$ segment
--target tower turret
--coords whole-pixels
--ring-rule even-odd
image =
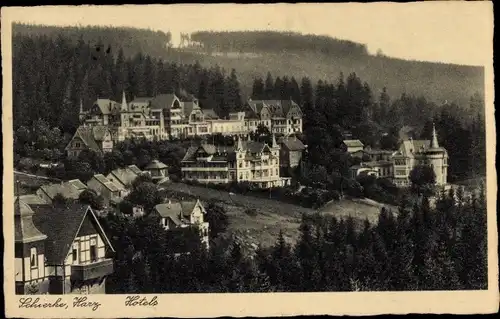
[[[439,148],[438,139],[437,140],[437,135],[434,123],[433,122],[433,127],[432,138],[430,147],[433,148],[437,148],[435,149]]]

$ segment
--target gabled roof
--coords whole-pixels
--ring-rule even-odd
[[[196,146],[189,147],[184,156],[182,161],[192,161],[196,159],[195,156],[196,152],[201,148],[209,155],[213,155],[212,161],[229,161],[234,159],[236,151],[237,145],[233,146],[218,146],[211,144],[205,144],[207,143]],[[245,152],[249,152],[247,159],[249,160],[253,160],[257,159],[251,155],[254,154],[261,153],[266,147],[269,148],[271,147],[265,143],[254,141],[241,141],[242,151]]]
[[[106,134],[110,134],[110,131],[108,127],[106,126],[92,126],[92,134],[94,139],[99,142],[103,141]]]
[[[71,185],[77,189],[78,190],[82,190],[87,189],[87,186],[82,182],[78,179],[72,179],[74,180],[69,180],[67,183]]]
[[[267,108],[269,111],[272,117],[280,117],[285,118],[293,107],[297,107],[301,113],[300,107],[297,103],[290,99],[288,100],[248,100],[248,104],[253,112],[254,114],[259,114],[263,108]]]
[[[304,144],[303,144],[301,140],[295,137],[296,138],[286,138],[281,141],[281,143],[284,147],[290,151],[301,151],[305,149],[306,148]]]
[[[97,174],[92,177],[100,183],[110,191],[112,192],[116,192],[120,190],[119,189],[116,184],[113,183],[104,176],[105,175],[99,174]]]
[[[103,240],[113,252],[114,250],[111,243],[104,232],[97,218],[89,205],[73,204],[66,206],[38,205],[30,205],[34,212],[33,219],[34,225],[49,237],[45,240],[45,256],[47,260],[47,264],[58,265],[62,264],[67,256],[73,242],[77,235],[86,216],[90,216],[96,226],[98,232],[102,236]]]
[[[66,198],[73,199],[77,199],[83,190],[88,187],[82,188],[78,187],[74,185],[73,181],[68,182],[64,182],[59,184],[52,184],[42,185],[39,189],[43,191],[51,200],[58,194],[60,194]]]
[[[125,168],[119,168],[114,170],[108,174],[107,179],[116,179],[121,183],[124,185],[131,185],[132,182],[138,177],[140,173],[136,173],[134,169],[131,169],[127,167]]]
[[[171,219],[174,224],[178,226],[182,224],[181,215],[182,211],[182,207],[180,203],[178,202],[174,202],[170,203],[166,203],[155,205],[155,209],[162,218],[167,218]]]
[[[145,170],[156,169],[162,169],[167,168],[167,165],[157,160],[154,160],[148,164],[145,168]]]
[[[175,94],[160,94],[156,96],[151,100],[151,108],[154,109],[170,109],[172,106],[175,99],[178,98]]]
[[[348,147],[362,147],[365,145],[359,140],[344,140],[343,143]]]
[[[120,108],[121,104],[115,101],[108,99],[97,99],[95,103],[93,104],[98,106],[100,110],[103,115],[107,115],[111,113],[113,109],[118,108]]]
[[[186,116],[189,116],[193,110],[200,109],[198,105],[195,102],[191,101],[185,101],[187,102],[183,102],[183,111]]]
[[[143,173],[142,172],[136,165],[130,165],[126,167],[129,169],[133,172],[138,175]]]
[[[98,144],[100,142],[103,140],[106,133],[110,133],[109,129],[105,126],[94,126],[90,127],[86,126],[81,126],[77,128],[74,136],[73,136],[72,140],[78,137],[83,142],[85,146],[94,151],[100,152],[101,150]],[[70,142],[66,148],[70,148],[71,142]]]
[[[430,146],[430,140],[414,140],[410,139],[408,140],[404,140],[401,145],[400,147],[400,151],[403,156],[412,157],[414,153],[420,152],[425,150],[429,148]]]
[[[166,218],[170,218],[175,225],[180,225],[184,223],[189,223],[189,220],[185,220],[184,218],[189,219],[190,214],[192,213],[197,204],[201,205],[198,199],[195,201],[190,201],[172,202],[159,204],[155,206],[155,209],[161,217]]]

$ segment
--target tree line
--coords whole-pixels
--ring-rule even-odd
[[[341,56],[351,56],[368,55],[366,45],[365,45],[346,40],[336,39],[328,36],[310,35],[305,35],[294,32],[258,31],[225,32],[205,31],[198,31],[191,34],[191,40],[202,43],[206,51],[227,52],[270,52],[274,53],[291,52],[304,52],[312,49],[316,52]]]
[[[289,244],[280,233],[273,247],[260,247],[253,257],[246,255],[242,246],[231,239],[217,234],[210,234],[210,251],[205,251],[194,243],[189,254],[182,254],[181,243],[174,247],[167,241],[167,234],[154,218],[135,219],[109,215],[101,219],[117,250],[116,261],[116,271],[108,281],[108,293],[223,292],[376,291],[441,290],[460,290],[487,289],[486,203],[484,189],[468,198],[460,189],[456,193],[452,190],[440,195],[435,205],[430,205],[427,196],[413,206],[403,201],[396,213],[382,209],[377,223],[372,224],[351,218],[341,219],[332,216],[314,215],[303,215],[300,226],[300,236],[296,244]],[[222,206],[210,203],[207,216],[216,208],[218,217],[224,214]],[[195,236],[190,239],[197,242]]]
[[[60,34],[56,39],[46,36],[27,36],[16,34],[13,39],[13,85],[14,89],[13,100],[14,128],[33,125],[36,120],[45,120],[51,128],[58,127],[62,132],[72,134],[80,122],[78,117],[80,101],[87,110],[97,98],[110,99],[121,102],[122,91],[126,93],[129,101],[137,97],[151,97],[165,93],[176,93],[182,98],[189,94],[197,96],[203,108],[212,108],[221,116],[227,116],[229,112],[240,108],[242,104],[238,79],[235,70],[227,71],[219,67],[202,68],[199,63],[185,65],[165,61],[140,52],[131,57],[126,57],[122,48],[110,47],[104,40],[93,44],[84,41],[83,36],[74,41]]]
[[[278,76],[274,78],[269,72],[265,79],[259,78],[254,79],[252,96],[253,100],[292,99],[302,106],[304,135],[302,138],[308,146],[308,152],[305,160],[310,167],[323,166],[328,174],[339,174],[347,176],[349,166],[353,164],[352,159],[340,148],[347,133],[351,133],[352,137],[361,140],[366,147],[396,150],[404,137],[431,139],[432,124],[435,123],[441,146],[447,149],[449,156],[449,171],[450,181],[485,174],[485,143],[484,101],[478,93],[471,97],[469,107],[465,108],[453,103],[437,105],[424,97],[404,94],[393,100],[385,88],[376,96],[367,83],[354,73],[349,74],[346,79],[342,72],[336,80],[320,80],[314,85],[308,77],[301,78],[300,83],[292,76]],[[405,131],[409,132],[404,136]]]
[[[175,93],[182,97],[190,93],[198,97],[203,108],[212,108],[223,117],[232,111],[241,110],[243,105],[237,73],[234,69],[228,74],[220,67],[202,68],[199,63],[180,65],[139,53],[131,57],[126,57],[121,49],[116,53],[101,42],[94,46],[80,38],[75,41],[66,37],[28,36],[17,34],[14,38],[13,64],[14,106],[15,149],[18,158],[25,156],[56,160],[64,153],[64,146],[79,124],[78,116],[80,99],[86,109],[98,98],[109,98],[120,101],[122,92],[126,91],[128,99],[165,93]],[[453,104],[440,106],[421,97],[404,94],[392,101],[386,89],[377,94],[354,72],[345,77],[342,72],[336,80],[321,80],[314,84],[306,77],[299,80],[293,76],[283,75],[274,78],[269,72],[264,80],[258,77],[253,81],[252,99],[292,99],[302,106],[305,134],[302,138],[309,147],[305,160],[310,167],[320,166],[325,167],[327,174],[339,174],[346,176],[352,162],[340,147],[347,130],[367,146],[386,149],[396,149],[400,140],[401,131],[409,127],[414,129],[413,138],[429,138],[429,126],[435,121],[442,145],[448,150],[450,158],[449,176],[451,181],[485,173],[485,130],[484,117],[480,110],[484,109],[484,102],[479,94],[472,97],[467,113],[463,108]],[[44,127],[37,132],[35,127]],[[55,131],[46,133],[57,128],[60,134]]]

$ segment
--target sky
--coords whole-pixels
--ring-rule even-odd
[[[136,27],[171,32],[174,44],[179,41],[181,32],[192,32],[200,30],[226,31],[261,30],[293,31],[308,34],[328,35],[337,38],[366,44],[369,52],[374,54],[380,49],[385,55],[405,59],[474,65],[483,65],[491,63],[493,44],[493,16],[492,5],[487,2],[432,2],[422,3],[318,4],[258,4],[254,5],[226,4],[109,6],[56,6],[20,8],[16,12],[14,21],[53,25],[104,25]]]

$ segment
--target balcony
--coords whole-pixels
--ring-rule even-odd
[[[104,259],[99,261],[87,264],[71,265],[71,279],[78,281],[85,281],[98,278],[104,277],[113,273],[114,270],[113,261],[112,259]]]

